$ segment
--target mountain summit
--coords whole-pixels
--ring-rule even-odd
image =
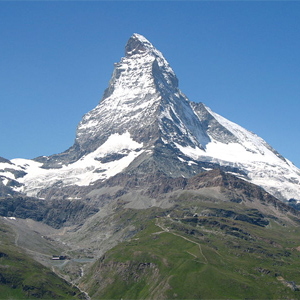
[[[48,157],[40,157],[33,160],[12,160],[3,176],[16,180],[16,171],[23,171],[17,180],[21,187],[16,185],[15,190],[37,197],[47,191],[49,198],[53,189],[68,187],[69,194],[72,188],[91,186],[104,181],[118,174],[148,174],[160,172],[169,177],[191,177],[201,172],[214,169],[220,169],[260,186],[276,197],[284,201],[294,198],[300,200],[300,170],[284,158],[261,138],[247,130],[215,113],[204,104],[191,102],[179,89],[176,75],[163,55],[143,35],[133,34],[125,46],[125,57],[115,64],[111,80],[99,104],[84,116],[78,125],[74,145],[65,152]]]
[[[165,113],[171,106],[180,105],[185,105],[190,111],[191,109],[187,104],[187,100],[178,88],[178,81],[175,74],[161,53],[155,49],[153,45],[142,36],[134,34],[129,40],[126,46],[126,55],[119,63],[115,64],[113,75],[100,103],[96,108],[84,116],[77,129],[76,142],[80,147],[81,150],[88,148],[89,152],[94,150],[113,133],[123,134],[128,131],[132,139],[147,146],[152,145],[162,136],[162,127],[167,126],[162,120]],[[186,108],[178,107],[178,110],[185,112]]]

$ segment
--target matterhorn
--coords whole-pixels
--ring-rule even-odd
[[[77,128],[75,143],[65,152],[47,157],[39,157],[33,160],[15,159],[8,163],[2,163],[2,179],[5,183],[13,181],[17,183],[13,187],[14,191],[28,195],[47,199],[58,195],[56,191],[59,187],[62,196],[65,188],[69,197],[81,197],[99,184],[119,174],[141,178],[160,172],[170,178],[189,178],[204,171],[219,169],[259,186],[280,200],[300,199],[300,171],[289,161],[283,157],[260,137],[214,112],[204,104],[191,102],[178,87],[178,79],[164,56],[143,35],[133,34],[126,45],[124,57],[116,64],[108,87],[104,92],[102,99],[94,109],[84,115]]]
[[[62,153],[31,159],[7,159],[0,157],[0,284],[0,291],[12,297],[20,293],[20,299],[29,298],[60,297],[59,285],[73,299],[276,299],[299,299],[300,234],[300,170],[255,134],[215,113],[204,104],[190,101],[179,88],[177,77],[163,55],[145,37],[133,33],[125,48],[125,55],[114,67],[113,74],[100,102],[94,109],[84,115],[77,128],[74,144]],[[32,276],[31,267],[35,266],[40,271]],[[62,277],[69,282],[61,285]],[[37,261],[45,266],[35,265]]]

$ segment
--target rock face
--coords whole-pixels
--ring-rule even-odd
[[[77,128],[75,144],[64,152],[48,157],[39,157],[33,161],[25,160],[0,161],[0,174],[6,184],[8,179],[17,180],[21,187],[15,186],[14,190],[32,196],[50,195],[57,194],[57,189],[68,189],[68,193],[75,196],[88,187],[89,191],[96,185],[118,174],[144,174],[159,171],[172,178],[181,177],[188,178],[206,170],[221,169],[262,187],[280,200],[286,201],[292,198],[300,201],[300,170],[284,158],[261,138],[232,122],[211,111],[205,104],[192,102],[180,91],[176,75],[162,54],[145,37],[135,33],[129,40],[125,48],[125,56],[115,65],[112,77],[100,103],[83,117]],[[15,175],[17,171],[23,176],[18,179]]]
[[[86,219],[90,216],[93,215],[99,211],[95,206],[92,206],[80,200],[56,200],[44,201],[39,199],[19,196],[12,197],[6,197],[0,198],[0,215],[6,217],[11,217],[25,219],[30,219],[48,224],[54,228],[59,228],[65,226],[70,226],[74,224],[83,224]]]

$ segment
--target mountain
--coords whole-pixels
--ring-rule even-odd
[[[47,157],[39,157],[33,160],[15,159],[10,162],[0,162],[1,174],[4,185],[12,184],[14,191],[21,192],[30,196],[50,198],[56,188],[68,188],[69,194],[72,187],[75,192],[68,196],[76,198],[73,194],[80,194],[80,188],[90,186],[124,172],[139,173],[160,171],[171,177],[184,177],[188,178],[206,170],[219,169],[229,172],[243,179],[258,185],[282,201],[292,199],[299,200],[300,188],[300,170],[282,156],[262,139],[253,133],[211,111],[205,104],[192,102],[180,91],[176,75],[162,54],[145,37],[135,33],[129,40],[125,48],[125,55],[120,62],[115,64],[112,77],[100,103],[91,111],[84,115],[77,128],[75,143],[65,152]]]
[[[32,159],[0,159],[0,227],[9,226],[8,242],[28,257],[37,261],[89,294],[92,299],[232,299],[278,299],[299,299],[300,276],[298,271],[300,266],[300,213],[298,209],[300,172],[297,168],[258,136],[214,113],[205,104],[192,102],[180,91],[175,73],[161,53],[143,36],[134,33],[125,47],[125,56],[115,65],[112,77],[100,103],[83,117],[77,128],[75,143],[63,153]],[[49,259],[54,255],[67,254],[68,260],[56,262]],[[22,281],[17,274],[11,274],[10,281],[19,280],[18,293],[22,288]],[[5,261],[8,254],[0,247],[0,260]],[[10,265],[17,264],[19,257],[11,255]],[[43,280],[51,279],[53,274],[47,273]],[[77,289],[72,290],[82,297]]]

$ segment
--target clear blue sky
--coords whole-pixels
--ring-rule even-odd
[[[98,104],[112,74],[114,62],[118,62],[124,53],[124,46],[131,35],[136,32],[145,36],[162,52],[173,68],[179,80],[179,86],[192,102],[202,101],[214,111],[259,135],[284,156],[300,167],[300,14],[300,2],[240,1],[189,1],[115,2],[89,1],[85,2],[77,1],[34,1],[26,2],[17,1],[13,2],[0,2],[0,156],[7,158],[30,158],[62,152],[73,144],[77,124],[83,115]]]

